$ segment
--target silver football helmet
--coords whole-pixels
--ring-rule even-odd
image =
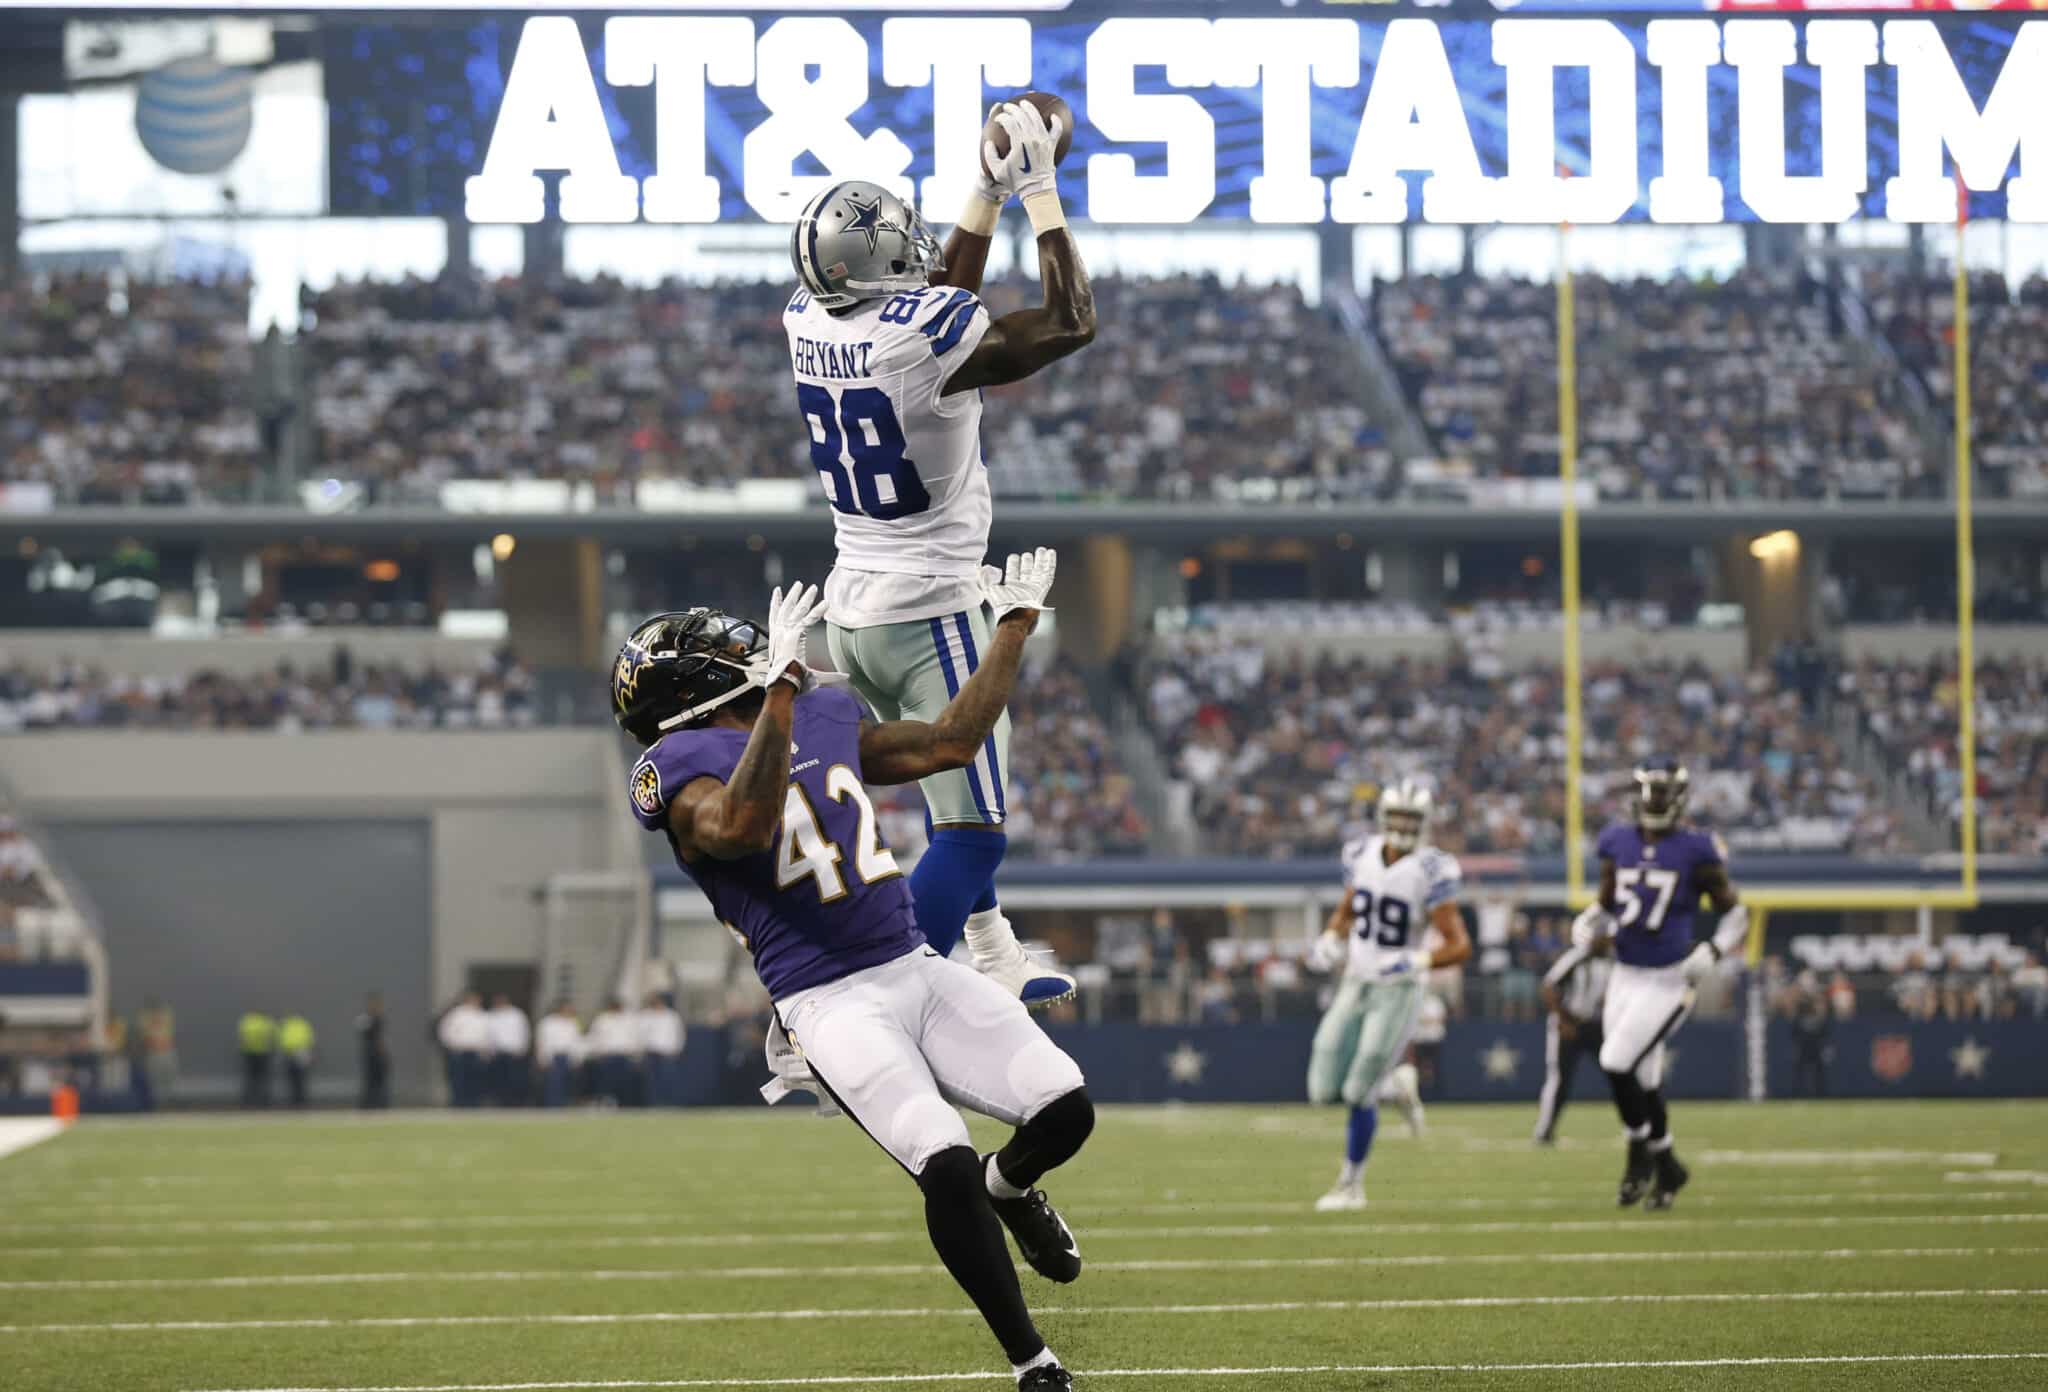
[[[1415,850],[1426,833],[1434,808],[1432,794],[1424,784],[1412,778],[1402,778],[1387,786],[1382,792],[1377,809],[1377,823],[1386,844],[1403,853]]]
[[[945,269],[941,245],[913,207],[880,185],[860,179],[836,183],[812,199],[799,215],[791,236],[791,259],[800,281],[821,308],[841,309],[866,300],[926,287],[931,275]]]

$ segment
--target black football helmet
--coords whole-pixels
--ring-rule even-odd
[[[1670,830],[1683,817],[1690,793],[1689,772],[1677,759],[1668,757],[1644,761],[1631,772],[1635,787],[1635,819],[1640,827],[1656,831]]]
[[[612,709],[617,723],[643,745],[651,745],[671,731],[693,725],[756,686],[751,666],[766,646],[766,632],[759,624],[711,609],[697,608],[685,611],[660,613],[639,624],[620,649],[611,674]]]

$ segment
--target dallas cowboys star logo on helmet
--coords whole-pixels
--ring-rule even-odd
[[[866,237],[868,250],[872,253],[878,249],[880,237],[885,231],[901,232],[905,231],[883,215],[881,198],[877,197],[865,204],[850,195],[845,202],[852,212],[840,229],[847,233],[860,232]]]

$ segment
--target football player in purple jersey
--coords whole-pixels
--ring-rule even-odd
[[[1749,917],[1728,876],[1725,849],[1718,837],[1683,824],[1690,791],[1688,772],[1676,759],[1657,759],[1634,768],[1634,819],[1609,825],[1597,839],[1601,883],[1596,901],[1580,914],[1573,927],[1574,946],[1586,946],[1611,937],[1615,962],[1603,1007],[1600,1066],[1607,1077],[1627,1136],[1627,1160],[1617,1199],[1623,1207],[1642,1201],[1651,1209],[1667,1209],[1690,1176],[1675,1154],[1662,1089],[1665,1044],[1693,1007],[1696,985],[1745,942]],[[1695,940],[1696,911],[1703,896],[1719,917],[1711,936]]]
[[[770,1052],[777,1078],[826,1095],[906,1170],[922,1191],[929,1237],[944,1265],[980,1311],[1009,1359],[1022,1392],[1065,1392],[1072,1380],[1034,1326],[1002,1235],[1006,1226],[1032,1269],[1057,1282],[1076,1280],[1082,1265],[1074,1236],[1036,1183],[1079,1151],[1095,1120],[1079,1067],[1041,1031],[1013,992],[931,950],[919,930],[911,889],[884,841],[864,784],[899,785],[971,763],[1003,710],[1056,570],[1053,551],[1010,557],[1004,575],[985,584],[994,630],[981,663],[934,720],[871,721],[846,689],[821,683],[805,665],[805,633],[821,615],[815,587],[775,591],[766,627],[705,608],[657,615],[639,625],[619,653],[611,679],[616,720],[647,749],[630,774],[628,795],[637,820],[666,836],[677,859],[746,948],[775,1006]],[[955,1102],[1015,1127],[1008,1144],[987,1157],[976,1154]]]

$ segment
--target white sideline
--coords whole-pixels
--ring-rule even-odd
[[[977,1310],[946,1307],[758,1310],[572,1314],[503,1314],[448,1316],[319,1317],[206,1321],[113,1321],[0,1325],[0,1334],[107,1333],[506,1326],[748,1323],[837,1319],[889,1319],[980,1318]],[[1570,1295],[1093,1306],[1045,1306],[1038,1313],[1062,1316],[1260,1314],[1305,1311],[1335,1312],[1691,1304],[1812,1303],[1943,1299],[2027,1299],[2048,1296],[2048,1288],[1950,1289],[1903,1290]]]
[[[0,1120],[0,1158],[15,1153],[52,1138],[63,1131],[65,1123],[49,1118]]]
[[[208,1233],[307,1233],[432,1230],[454,1228],[507,1229],[673,1226],[689,1216],[682,1210],[591,1215],[572,1211],[415,1215],[395,1214],[341,1218],[245,1219],[222,1217],[150,1221],[138,1211],[138,1221],[101,1220],[71,1223],[47,1220],[8,1224],[9,1232],[83,1232],[138,1235]],[[2036,1189],[1947,1190],[1778,1193],[1754,1195],[1704,1195],[1687,1201],[1688,1207],[1793,1207],[1878,1206],[1915,1203],[1969,1204],[2039,1200]],[[1091,1194],[1083,1206],[1068,1211],[1070,1217],[1195,1216],[1202,1214],[1300,1214],[1309,1206],[1302,1200],[1278,1200],[1139,1204],[1095,1203]],[[1497,1210],[1581,1210],[1605,1203],[1605,1196],[1582,1185],[1571,1197],[1525,1197],[1375,1200],[1375,1210],[1483,1212]],[[872,1220],[901,1215],[901,1207],[789,1209],[746,1216],[753,1221],[823,1217]],[[148,1205],[148,1212],[190,1212],[184,1205]],[[727,1221],[744,1216],[720,1209],[718,1220]]]
[[[1738,1358],[1485,1364],[1288,1365],[1255,1367],[1076,1369],[1080,1377],[1180,1378],[1229,1376],[1246,1377],[1426,1373],[1443,1374],[1681,1369],[1970,1362],[2009,1362],[2048,1359],[2045,1352],[1987,1353],[1947,1353],[1765,1356]],[[609,1389],[700,1389],[814,1386],[857,1386],[1012,1380],[1011,1372],[978,1370],[954,1373],[768,1378],[546,1381],[327,1388],[292,1387],[213,1389],[209,1392],[602,1392]]]
[[[899,1264],[665,1268],[285,1273],[204,1277],[28,1279],[0,1281],[0,1291],[74,1291],[192,1289],[393,1284],[471,1284],[577,1281],[612,1282],[706,1280],[938,1277],[943,1269],[931,1263]],[[1840,1261],[2045,1255],[2048,1247],[1921,1247],[1877,1249],[1733,1249],[1263,1258],[1143,1259],[1089,1263],[1090,1272],[1189,1272],[1225,1270],[1431,1268],[1448,1266],[1571,1265],[1627,1263],[1685,1263],[1707,1261]]]
[[[1136,1227],[1087,1227],[1088,1236],[1098,1239],[1253,1237],[1311,1233],[1332,1236],[1439,1235],[1465,1233],[1642,1233],[1666,1229],[1821,1228],[1910,1225],[1949,1226],[2048,1222],[2048,1211],[2024,1213],[1952,1214],[1797,1215],[1692,1219],[1646,1215],[1623,1219],[1449,1223],[1312,1222],[1288,1224]],[[922,1230],[906,1229],[772,1234],[648,1234],[594,1238],[409,1239],[360,1241],[230,1244],[237,1253],[274,1255],[373,1250],[435,1251],[524,1249],[540,1246],[586,1250],[661,1247],[759,1247],[926,1244]],[[146,1256],[224,1251],[223,1243],[144,1244],[18,1247],[0,1244],[0,1257]]]

